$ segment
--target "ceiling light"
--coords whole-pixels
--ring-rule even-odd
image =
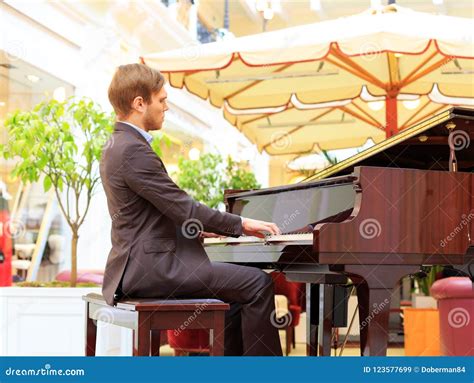
[[[30,75],[26,75],[26,78],[30,81],[34,83],[38,83],[36,82],[40,81],[40,77],[37,76],[32,74],[28,74]]]
[[[382,109],[384,107],[385,103],[384,101],[371,101],[367,103],[370,109],[374,111],[378,111]]]

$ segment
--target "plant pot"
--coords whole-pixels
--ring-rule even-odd
[[[436,356],[441,355],[440,350],[439,314],[438,309],[428,308],[406,308],[403,310],[404,314],[404,329],[405,351],[405,356]]]
[[[84,356],[84,347],[85,305],[81,297],[92,292],[101,292],[99,287],[91,288],[54,288],[32,287],[1,287],[0,292],[0,356],[39,356],[43,355],[66,356]],[[98,330],[97,355],[108,355],[127,354],[131,353],[131,334],[123,333],[118,327],[99,323]]]
[[[415,308],[437,308],[437,304],[436,299],[431,296],[427,296],[422,294],[412,294],[412,307]]]

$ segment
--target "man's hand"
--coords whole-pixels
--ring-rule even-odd
[[[223,238],[224,236],[215,233],[207,232],[201,231],[203,232],[200,232],[200,237],[203,238]]]
[[[280,229],[278,228],[276,224],[269,222],[262,221],[246,218],[242,218],[243,233],[248,236],[256,236],[254,237],[264,238],[264,233],[269,233],[273,235],[280,235],[281,233]]]

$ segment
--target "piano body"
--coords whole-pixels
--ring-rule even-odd
[[[402,277],[418,272],[421,265],[454,265],[466,271],[474,262],[474,144],[474,110],[465,108],[452,108],[397,134],[389,139],[316,174],[304,182],[298,184],[250,191],[231,191],[226,194],[226,205],[229,212],[251,218],[275,222],[281,228],[283,235],[267,237],[263,240],[250,237],[215,239],[205,240],[206,250],[211,260],[281,270],[289,280],[308,283],[308,354],[329,355],[331,330],[333,323],[333,285],[346,283],[348,277],[356,287],[359,306],[361,355],[387,355],[389,311],[392,290]]]

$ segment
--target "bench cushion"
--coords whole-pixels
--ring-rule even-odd
[[[172,299],[166,300],[145,298],[147,299],[140,299],[122,300],[118,302],[115,307],[121,309],[132,311],[185,311],[193,310],[205,311],[226,310],[230,309],[228,304],[216,299]],[[94,293],[91,293],[83,297],[83,300],[99,304],[107,305],[102,295]]]

